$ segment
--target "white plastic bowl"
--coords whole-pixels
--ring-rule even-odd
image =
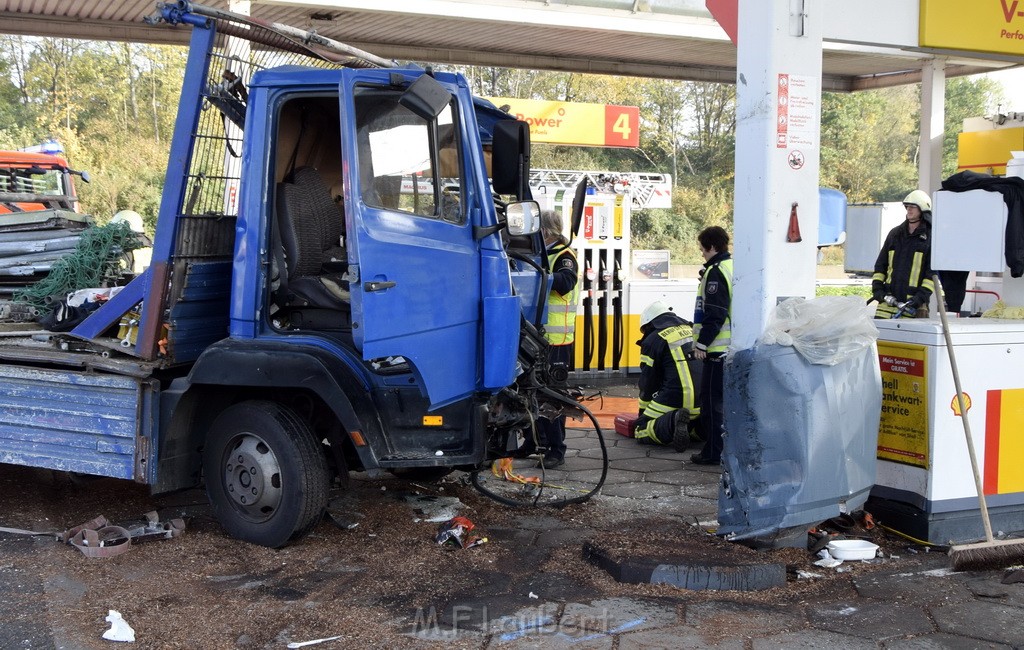
[[[879,547],[875,544],[864,540],[836,540],[828,543],[827,547],[831,556],[836,559],[843,560],[864,560],[874,558]]]

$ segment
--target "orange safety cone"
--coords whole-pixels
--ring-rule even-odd
[[[791,243],[801,242],[802,238],[800,232],[797,211],[798,203],[793,201],[790,215],[786,242]]]

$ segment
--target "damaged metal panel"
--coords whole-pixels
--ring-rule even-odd
[[[154,400],[148,385],[140,379],[120,376],[4,365],[0,369],[0,463],[17,464],[148,482],[155,464],[150,456],[155,446],[150,444]]]
[[[835,366],[810,364],[791,347],[764,344],[731,354],[726,372],[725,401],[726,415],[722,481],[719,498],[719,534],[760,547],[805,546],[807,527],[862,507],[875,480],[877,436],[881,409],[882,388],[876,347],[872,345]]]

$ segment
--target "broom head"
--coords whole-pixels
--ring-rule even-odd
[[[1009,539],[980,542],[972,544],[956,545],[950,547],[948,554],[952,567],[954,571],[996,569],[1024,562],[1024,539]]]

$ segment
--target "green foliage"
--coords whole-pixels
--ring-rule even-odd
[[[54,137],[64,145],[67,159],[74,168],[91,172],[92,183],[76,182],[83,209],[104,222],[121,209],[132,209],[142,214],[150,232],[156,217],[164,177],[169,141],[177,109],[186,55],[185,49],[180,47],[0,36],[0,148],[23,148]]]
[[[856,296],[866,298],[870,298],[872,294],[870,285],[825,285],[816,287],[815,297],[830,296]]]
[[[821,185],[844,191],[850,203],[901,200],[909,190],[917,187],[918,113],[918,91],[912,86],[845,94],[823,93],[821,135]]]

